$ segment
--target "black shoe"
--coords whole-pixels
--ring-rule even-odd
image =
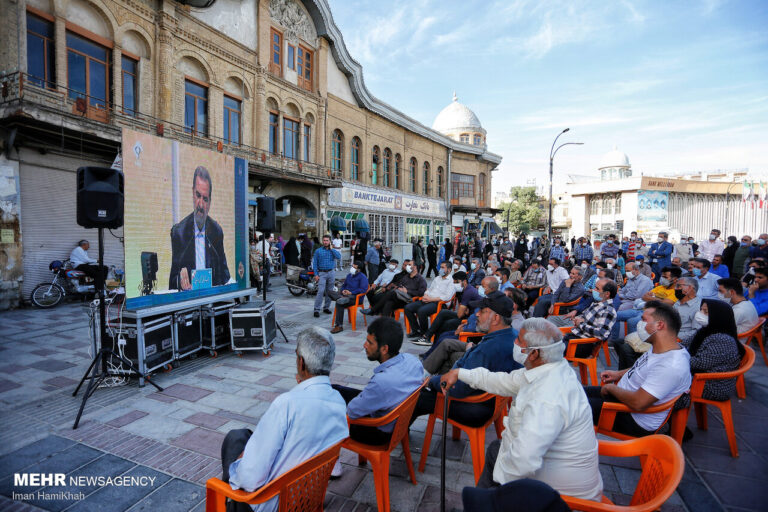
[[[361,313],[367,316],[371,316],[374,314],[372,310],[372,308],[366,308],[361,310]]]
[[[317,318],[320,316],[318,311],[314,311],[314,317]]]
[[[423,335],[423,333],[414,330],[411,334],[408,334],[408,338],[410,339],[422,337]]]
[[[332,311],[330,309],[326,308],[324,310],[323,308],[323,313],[328,314],[332,314]]]
[[[693,432],[687,427],[686,426],[684,433],[684,435],[682,441],[685,442],[686,442],[692,439],[694,436]]]

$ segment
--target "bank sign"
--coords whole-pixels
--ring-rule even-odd
[[[345,186],[344,188],[337,188],[329,189],[329,204],[336,207],[361,208],[391,213],[407,214],[445,218],[445,203],[437,200],[415,196],[409,196],[372,189]]]

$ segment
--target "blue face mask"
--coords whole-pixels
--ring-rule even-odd
[[[749,246],[749,244],[745,242],[741,242],[740,245],[741,247],[745,247]]]
[[[593,289],[592,294],[594,301],[599,302],[603,301],[602,300],[602,298],[600,294],[601,293],[596,290],[594,290]]]
[[[701,275],[701,269],[697,268],[693,268],[692,270],[692,274],[696,277],[700,277]]]

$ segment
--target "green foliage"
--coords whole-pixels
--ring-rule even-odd
[[[511,188],[510,193],[511,202],[500,203],[500,208],[504,211],[500,214],[501,220],[501,224],[507,230],[515,234],[525,231],[529,231],[531,226],[538,226],[543,211],[539,207],[539,200],[534,187],[522,187],[518,186]]]

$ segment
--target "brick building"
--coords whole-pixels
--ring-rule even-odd
[[[213,1],[205,8],[171,0],[17,0],[0,2],[0,227],[0,309],[14,306],[45,278],[50,260],[66,258],[78,239],[96,236],[75,223],[75,170],[82,165],[111,165],[120,151],[123,126],[248,159],[250,203],[263,194],[277,199],[278,232],[286,238],[302,231],[313,236],[326,232],[331,215],[369,220],[373,235],[394,243],[410,235],[433,236],[447,234],[452,208],[484,208],[490,199],[478,200],[475,187],[483,186],[483,197],[490,198],[491,172],[502,158],[487,151],[484,130],[474,130],[468,139],[425,126],[372,96],[364,84],[361,67],[349,54],[326,1],[272,0]],[[121,232],[106,237],[106,263],[122,265]],[[448,197],[456,178],[471,184],[471,197]]]

